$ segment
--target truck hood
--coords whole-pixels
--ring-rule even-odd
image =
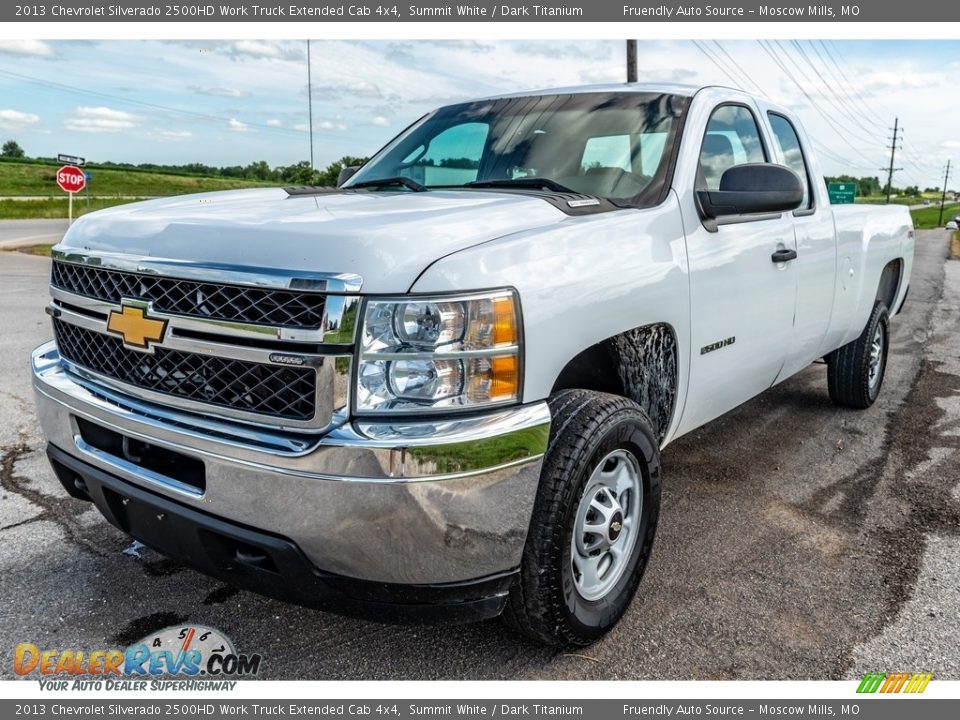
[[[567,216],[542,199],[526,196],[478,191],[362,192],[291,196],[277,188],[196,194],[131,204],[93,213],[78,219],[64,237],[60,247],[65,250],[121,253],[137,256],[263,268],[356,274],[363,278],[363,293],[405,293],[426,267],[443,256],[498,237],[563,221]]]

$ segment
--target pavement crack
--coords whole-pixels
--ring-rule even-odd
[[[0,390],[0,395],[10,398],[19,408],[21,412],[25,417],[29,417],[32,412],[30,405],[25,398],[18,394],[3,390]]]
[[[17,462],[34,450],[28,444],[22,442],[0,448],[0,488],[22,498],[39,510],[39,514],[23,522],[2,529],[8,529],[31,522],[49,521],[55,523],[62,531],[66,540],[80,549],[101,557],[107,557],[106,553],[86,537],[79,525],[75,522],[75,518],[87,510],[88,505],[79,501],[47,495],[29,486],[29,478],[16,474],[15,470]]]
[[[851,482],[854,486],[875,488],[883,481],[884,489],[867,508],[867,495],[862,498],[864,506],[857,511],[877,520],[864,528],[864,551],[874,572],[879,576],[884,610],[878,613],[873,630],[877,636],[894,620],[913,594],[930,534],[960,535],[960,504],[952,495],[953,488],[960,480],[960,469],[952,459],[953,455],[920,472],[909,472],[930,461],[932,449],[941,448],[954,450],[958,447],[957,438],[941,436],[935,431],[947,413],[935,401],[960,391],[960,376],[939,371],[939,363],[923,358],[920,369],[895,422],[888,427],[884,454],[859,472]],[[846,671],[853,660],[845,652],[841,664]]]
[[[38,522],[41,518],[40,516],[36,516],[31,518],[0,527],[0,531],[5,530],[9,530],[14,529],[31,524]]]

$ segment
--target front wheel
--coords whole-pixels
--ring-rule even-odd
[[[594,642],[611,629],[622,616],[635,593],[651,552],[660,508],[660,459],[656,434],[647,415],[636,403],[624,398],[591,391],[575,390],[559,392],[550,399],[552,429],[519,576],[512,590],[503,616],[507,623],[535,641],[551,645],[584,645]]]

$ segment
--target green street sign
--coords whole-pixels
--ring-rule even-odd
[[[854,183],[829,183],[827,188],[830,202],[832,204],[854,204],[857,192],[857,185]]]

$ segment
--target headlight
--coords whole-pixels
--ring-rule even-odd
[[[367,301],[360,341],[355,408],[358,413],[444,411],[515,402],[519,399],[520,361],[518,304],[513,291],[504,291],[447,298],[423,297]]]

